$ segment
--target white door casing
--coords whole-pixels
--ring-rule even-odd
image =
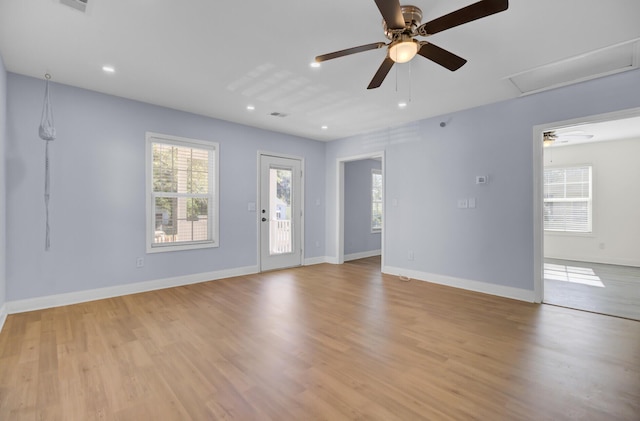
[[[259,154],[259,206],[258,210],[260,262],[261,271],[271,270],[302,265],[302,202],[303,194],[302,163],[300,159],[264,154]]]

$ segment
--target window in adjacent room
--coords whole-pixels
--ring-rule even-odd
[[[383,208],[382,203],[383,201],[382,174],[381,170],[377,169],[372,169],[371,174],[371,228],[372,232],[380,232],[382,227],[382,210]]]
[[[592,232],[592,167],[587,165],[574,167],[550,167],[544,169],[544,229],[548,231],[586,233]]]
[[[218,143],[151,133],[147,133],[147,252],[168,251],[218,246]]]

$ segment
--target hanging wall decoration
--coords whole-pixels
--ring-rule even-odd
[[[46,227],[45,236],[45,251],[50,250],[49,206],[50,192],[50,176],[49,153],[49,143],[56,138],[56,131],[54,125],[53,112],[50,100],[49,85],[49,81],[52,77],[48,74],[45,74],[46,83],[43,107],[41,120],[39,128],[39,137],[45,141],[45,183],[44,190],[45,212],[45,223]]]

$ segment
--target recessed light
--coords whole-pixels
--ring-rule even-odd
[[[255,110],[255,106],[251,105],[247,105],[246,109],[250,111],[251,111]]]
[[[315,61],[310,63],[310,67],[314,68],[318,68],[321,67],[321,63],[317,62],[316,63]]]
[[[407,107],[408,104],[405,102],[400,102],[399,104],[398,102],[398,106],[399,108],[403,108]]]
[[[324,125],[322,126],[321,127],[322,130],[327,130],[328,128],[328,126],[326,125]]]
[[[103,71],[109,73],[113,73],[115,72],[115,68],[111,66],[106,65],[102,67],[102,69]]]

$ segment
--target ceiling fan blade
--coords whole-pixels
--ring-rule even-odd
[[[375,0],[377,6],[383,18],[386,23],[388,28],[393,29],[405,29],[405,24],[404,17],[403,17],[399,0]]]
[[[460,57],[431,43],[424,42],[418,52],[418,54],[450,70],[455,71],[464,65],[468,61]]]
[[[379,43],[374,43],[360,46],[338,51],[318,56],[315,59],[316,62],[321,62],[353,54],[384,47],[386,44],[383,42],[377,42]]]
[[[431,35],[487,16],[506,10],[508,7],[508,0],[482,0],[436,19],[421,25],[417,28],[417,32],[423,36]]]
[[[379,87],[382,83],[393,66],[394,62],[390,57],[386,57],[371,81],[367,88],[368,89],[374,89]]]

